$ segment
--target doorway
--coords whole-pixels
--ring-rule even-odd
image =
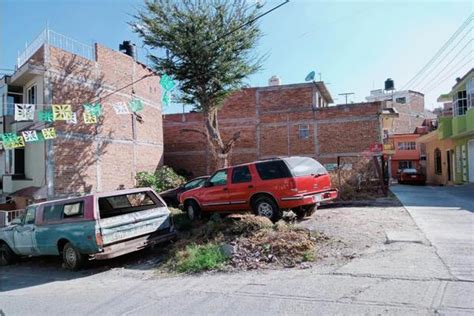
[[[470,140],[468,143],[468,166],[469,170],[468,174],[469,178],[468,177],[469,182],[474,183],[474,140]]]
[[[452,152],[453,151],[450,150],[446,151],[447,165],[447,180],[448,182],[452,182],[453,181],[452,170]]]

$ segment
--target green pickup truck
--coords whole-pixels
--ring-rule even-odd
[[[14,220],[9,226],[0,229],[0,265],[6,265],[14,262],[19,256],[61,255],[67,269],[76,270],[80,269],[87,260],[111,258],[142,249],[154,244],[175,238],[175,233],[167,206],[159,196],[150,188],[122,190],[109,193],[100,193],[77,197],[51,201],[30,205],[25,211],[22,217]]]

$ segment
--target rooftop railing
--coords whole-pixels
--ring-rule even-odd
[[[87,45],[76,40],[61,34],[49,29],[45,29],[28,45],[22,53],[18,55],[17,60],[17,68],[18,68],[25,64],[42,45],[47,44],[61,49],[85,58],[90,60],[94,60],[94,49],[91,45]]]

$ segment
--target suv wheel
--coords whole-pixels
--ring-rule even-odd
[[[84,256],[69,242],[64,245],[62,256],[63,254],[63,261],[67,269],[74,271],[78,270],[83,266],[84,262]]]
[[[264,196],[257,198],[254,202],[252,206],[253,206],[254,213],[258,216],[262,216],[266,217],[270,219],[274,222],[278,221],[281,217],[281,213],[277,205],[272,198]]]
[[[200,218],[200,211],[199,207],[195,201],[189,201],[185,203],[185,211],[190,221],[194,221]]]
[[[1,243],[0,246],[0,266],[3,266],[11,264],[15,262],[18,258],[17,256],[6,243]]]

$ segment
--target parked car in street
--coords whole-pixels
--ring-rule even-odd
[[[202,186],[209,177],[210,176],[203,176],[201,177],[197,177],[178,187],[164,191],[159,193],[162,198],[166,203],[168,206],[177,207],[178,207],[179,203],[179,197],[182,193],[195,188]]]
[[[287,158],[276,158],[239,165],[223,169],[217,171],[206,181],[202,187],[182,193],[180,197],[180,207],[187,213],[189,218],[193,220],[206,213],[217,212],[229,212],[253,210],[256,215],[264,216],[276,221],[281,218],[283,210],[292,209],[300,218],[312,214],[320,203],[334,200],[338,195],[338,191],[332,188],[327,170],[316,160],[306,157],[289,157]]]
[[[425,184],[426,182],[426,176],[420,172],[413,168],[407,168],[409,169],[405,169],[401,170],[398,176],[398,183],[401,184]]]
[[[171,222],[168,209],[160,197],[151,188],[139,188],[141,189],[121,190],[109,193],[102,193],[45,202],[28,206],[23,216],[12,221],[11,225],[0,229],[0,265],[5,265],[13,262],[20,256],[61,255],[65,265],[68,269],[77,270],[89,259],[108,259],[139,250],[151,245],[174,238],[175,232]]]

